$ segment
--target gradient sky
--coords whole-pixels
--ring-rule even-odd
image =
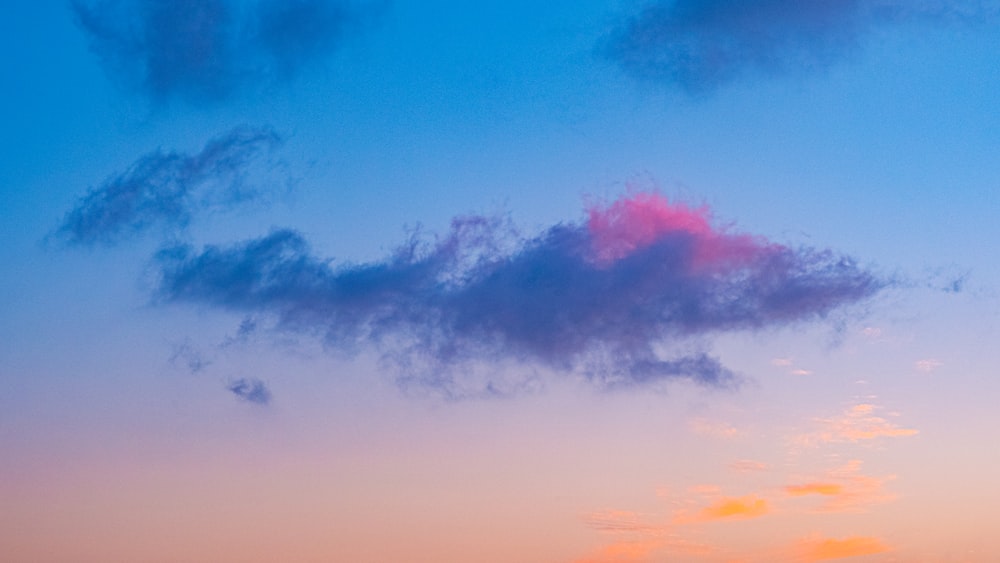
[[[5,56],[0,187],[0,560],[22,562],[474,561],[479,562],[988,562],[1000,559],[996,376],[1000,277],[1000,114],[997,110],[1000,3],[990,0],[685,0],[474,3],[394,0],[41,0],[8,7],[0,33]]]

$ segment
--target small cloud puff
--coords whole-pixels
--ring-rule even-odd
[[[266,405],[270,403],[272,397],[270,391],[264,382],[255,378],[239,378],[227,385],[227,389],[235,395],[239,400],[258,405]]]

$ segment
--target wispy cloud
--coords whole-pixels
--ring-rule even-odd
[[[728,468],[733,471],[740,473],[747,473],[767,471],[770,466],[767,464],[762,462],[751,460],[738,460],[728,464]]]
[[[607,510],[585,514],[584,521],[589,527],[598,531],[612,533],[635,533],[659,535],[664,531],[664,526],[660,524],[652,524],[645,521],[643,515],[631,511],[613,510]]]
[[[611,510],[585,515],[585,521],[588,526],[602,533],[614,535],[616,540],[602,547],[589,556],[579,559],[574,563],[606,563],[626,561],[646,561],[654,555],[673,554],[682,554],[690,556],[707,555],[713,553],[716,549],[706,544],[692,541],[679,537],[669,525],[661,523],[651,523],[642,515],[628,511]]]
[[[933,372],[943,365],[943,362],[935,359],[922,359],[914,362],[914,367],[919,371],[925,373],[931,373]]]
[[[863,403],[852,406],[838,417],[818,419],[821,429],[815,432],[797,436],[793,441],[802,445],[815,445],[823,443],[830,443],[849,442],[854,443],[884,438],[905,437],[915,435],[919,432],[915,429],[901,427],[889,420],[875,414],[879,408],[875,405],[867,403]]]
[[[723,497],[711,505],[702,509],[698,515],[698,520],[707,521],[756,518],[769,513],[769,505],[767,501],[754,495],[742,497]]]
[[[807,562],[820,561],[876,554],[890,551],[889,547],[879,538],[862,536],[852,536],[841,539],[833,538],[817,538],[804,540],[798,544],[795,550],[798,554],[798,558]]]
[[[840,484],[832,483],[809,483],[801,485],[790,485],[785,488],[787,493],[792,496],[818,495],[831,496],[836,496],[842,493],[843,488]]]
[[[314,257],[302,236],[287,229],[228,247],[209,246],[199,250],[184,245],[165,249],[155,258],[162,271],[158,294],[161,301],[199,303],[252,314],[272,314],[281,329],[319,335],[329,345],[349,350],[360,344],[373,344],[409,372],[421,374],[421,382],[448,388],[457,366],[479,361],[512,360],[582,374],[606,386],[630,385],[684,377],[707,385],[729,385],[736,377],[717,360],[703,353],[665,360],[656,347],[723,332],[774,327],[823,317],[836,309],[866,300],[887,284],[846,256],[805,248],[795,249],[711,226],[709,211],[671,203],[658,194],[640,193],[589,210],[586,222],[559,224],[534,237],[524,238],[499,219],[477,216],[455,218],[449,233],[431,241],[411,240],[381,262],[334,267],[329,260]]]
[[[256,378],[249,377],[236,379],[227,385],[227,389],[235,395],[239,399],[243,401],[259,405],[265,405],[270,403],[272,397],[270,391],[264,382]]]
[[[225,209],[260,195],[259,188],[247,182],[247,173],[251,164],[263,154],[280,144],[281,139],[270,127],[239,127],[211,140],[196,155],[156,150],[140,157],[124,172],[110,177],[88,191],[67,214],[55,235],[64,242],[73,245],[111,244],[156,226],[183,227],[197,210]]]
[[[305,66],[332,53],[347,33],[366,19],[374,4],[365,5],[349,0],[253,0],[249,2],[229,0],[72,0],[72,7],[80,26],[89,36],[92,49],[101,59],[108,72],[123,84],[141,91],[157,101],[177,98],[196,103],[215,102],[227,98],[244,89],[257,89],[294,76]]]
[[[742,433],[739,429],[725,422],[716,422],[701,418],[697,418],[689,421],[688,425],[691,431],[696,434],[720,439],[729,440],[739,437]]]
[[[212,362],[188,340],[182,342],[174,345],[170,356],[167,361],[171,366],[184,368],[192,374],[196,374],[207,368]]]
[[[983,2],[931,0],[927,1],[895,0],[655,0],[619,29],[609,42],[608,54],[629,73],[640,78],[658,81],[692,95],[704,95],[739,79],[810,71],[830,66],[860,50],[867,35],[880,26],[909,21],[937,22],[974,21],[997,17],[998,8]]]
[[[824,499],[822,504],[812,511],[826,513],[863,511],[870,505],[888,502],[897,497],[885,491],[885,484],[896,477],[891,475],[886,477],[874,477],[861,474],[861,460],[852,460],[845,465],[834,469],[822,476],[820,480],[799,484],[785,486],[785,493],[793,497],[816,496]]]

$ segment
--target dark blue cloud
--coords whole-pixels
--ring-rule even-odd
[[[196,210],[208,208],[227,208],[260,195],[258,189],[246,182],[247,169],[255,159],[277,146],[282,141],[271,128],[239,127],[209,141],[199,153],[191,155],[157,150],[138,158],[126,172],[110,177],[83,196],[66,216],[55,234],[59,239],[74,245],[111,244],[155,226],[184,227]]]
[[[127,86],[140,90],[159,102],[174,98],[196,103],[209,103],[224,100],[246,89],[253,90],[293,77],[305,66],[332,53],[346,33],[361,23],[373,6],[364,7],[348,0],[255,0],[248,2],[233,0],[72,0],[72,6],[80,26],[89,36],[92,49],[101,59],[109,73]]]
[[[280,329],[316,335],[333,347],[354,351],[359,345],[373,345],[405,369],[421,371],[434,385],[448,386],[473,364],[510,361],[581,374],[611,387],[684,377],[708,385],[731,385],[735,375],[713,358],[699,353],[664,360],[657,349],[724,332],[778,327],[825,316],[836,309],[868,299],[887,284],[849,258],[825,250],[793,249],[743,236],[669,228],[608,258],[594,252],[608,234],[595,232],[594,223],[556,225],[535,238],[518,238],[497,219],[476,216],[456,219],[448,235],[431,242],[410,241],[384,260],[365,264],[334,266],[330,261],[315,257],[300,234],[286,229],[229,247],[209,246],[199,250],[183,245],[162,250],[155,259],[162,272],[157,296],[162,302],[200,304],[252,315],[272,315]]]
[[[270,403],[272,397],[270,392],[265,383],[258,379],[254,378],[240,378],[227,385],[227,389],[235,395],[240,400],[259,405],[265,405]]]
[[[938,23],[960,21],[969,22],[996,17],[998,8],[988,2],[925,0],[658,0],[651,3],[614,34],[607,46],[607,53],[631,75],[669,85],[692,95],[703,95],[738,79],[810,71],[829,66],[858,50],[872,30],[882,25],[911,21]]]

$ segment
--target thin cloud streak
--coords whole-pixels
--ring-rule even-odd
[[[363,23],[375,5],[364,6],[348,0],[256,0],[249,2],[230,0],[73,0],[71,5],[79,26],[89,37],[92,49],[114,79],[147,95],[157,103],[176,98],[196,104],[219,102],[246,90],[254,90],[291,79],[306,66],[330,55],[339,45],[346,34]]]
[[[271,128],[241,126],[208,141],[201,151],[192,155],[156,150],[139,157],[125,172],[110,177],[88,191],[68,213],[55,233],[55,237],[70,245],[91,246],[98,244],[110,245],[159,225],[177,228],[186,226],[196,211],[211,209],[226,209],[261,195],[260,189],[247,182],[247,172],[252,163],[262,155],[278,146],[283,139]]]
[[[799,552],[799,559],[808,562],[822,561],[883,553],[892,551],[880,538],[862,536],[853,536],[842,538],[821,538],[802,540],[795,551]]]
[[[828,67],[860,51],[868,35],[880,27],[907,22],[938,24],[960,22],[966,24],[996,19],[999,8],[974,1],[850,0],[656,0],[620,28],[609,40],[605,53],[628,73],[638,78],[661,83],[692,96],[703,96],[738,80],[807,72]]]
[[[202,304],[248,314],[272,314],[280,329],[318,335],[327,344],[346,351],[373,344],[405,371],[416,372],[423,383],[444,388],[453,387],[456,366],[505,360],[583,374],[603,386],[628,386],[684,377],[711,386],[732,385],[737,376],[706,353],[664,359],[656,347],[725,332],[775,327],[821,318],[839,308],[865,301],[887,284],[848,258],[826,251],[788,248],[762,239],[711,227],[708,210],[672,204],[657,194],[634,194],[607,205],[591,208],[586,222],[559,224],[532,238],[523,238],[500,219],[477,216],[455,218],[448,234],[432,241],[411,240],[382,261],[336,267],[312,254],[303,236],[287,229],[228,247],[207,246],[200,251],[184,245],[164,249],[154,258],[162,273],[157,297],[164,302]]]

